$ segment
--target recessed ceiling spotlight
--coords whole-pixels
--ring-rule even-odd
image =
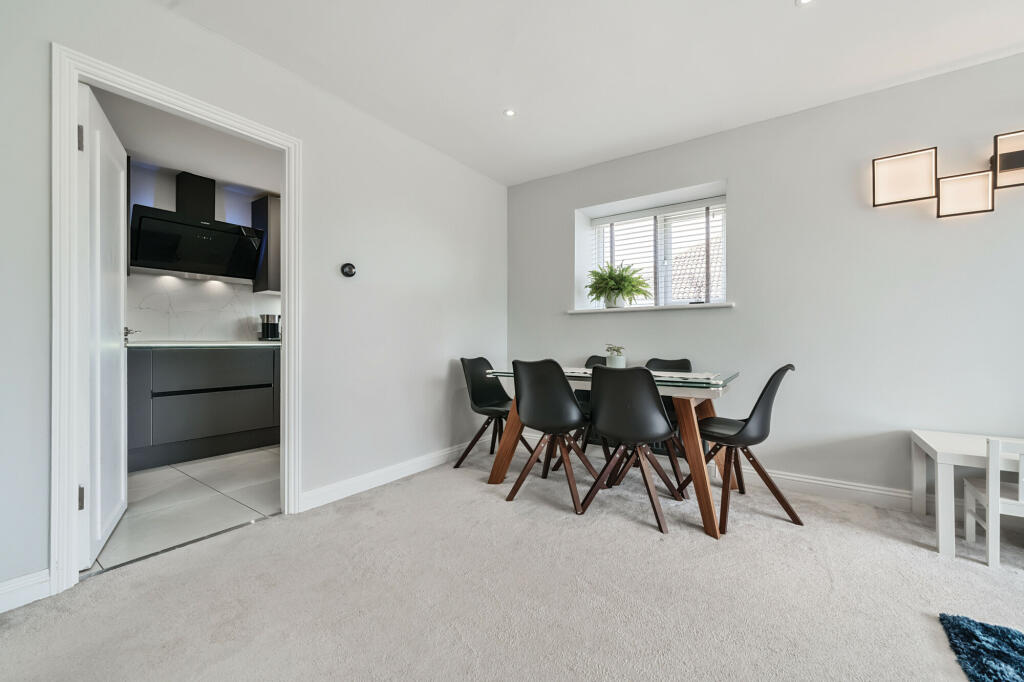
[[[504,110],[503,111],[503,115],[506,117],[511,118],[516,116],[516,112],[514,109],[508,108]]]
[[[795,0],[795,5],[798,7],[802,7],[810,4],[814,1],[812,0]]]

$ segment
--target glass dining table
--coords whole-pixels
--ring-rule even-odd
[[[681,372],[653,371],[655,382],[661,394],[672,398],[679,425],[680,439],[684,447],[704,530],[709,535],[717,539],[720,535],[718,522],[697,421],[702,418],[716,416],[713,401],[725,394],[738,372]],[[523,431],[514,400],[488,479],[488,484],[501,484],[504,480]],[[586,368],[562,368],[573,388],[589,389],[591,380],[591,370]],[[489,370],[488,375],[502,379],[504,383],[510,383],[514,373],[504,370]],[[720,473],[723,469],[725,461],[718,461],[720,455],[715,459]]]

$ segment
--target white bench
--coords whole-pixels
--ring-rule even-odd
[[[987,439],[991,437],[1008,440],[1018,440],[1015,438],[936,431],[911,430],[911,480],[912,512],[923,516],[926,512],[926,471],[928,457],[933,460],[935,467],[935,510],[938,553],[945,556],[955,556],[954,466],[963,466],[985,469],[987,465]],[[1000,459],[1000,470],[1016,472],[1020,470],[1020,461],[1018,457],[1008,454]]]

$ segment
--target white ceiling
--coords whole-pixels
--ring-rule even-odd
[[[159,0],[176,12],[300,74],[378,118],[508,185],[696,137],[1023,51],[1024,2],[1020,0],[818,0],[800,9],[790,0],[290,0],[286,5],[272,0]],[[509,106],[520,113],[510,120],[501,114]]]
[[[230,186],[245,194],[280,193],[283,187],[284,157],[280,150],[272,149],[100,89],[92,88],[99,102],[122,144],[135,161],[167,169],[183,170],[214,179],[226,187]]]

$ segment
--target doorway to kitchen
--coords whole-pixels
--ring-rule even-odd
[[[299,510],[298,348],[286,330],[299,328],[297,263],[300,143],[295,139],[54,44],[53,61],[54,326],[52,399],[51,594],[71,586],[80,578],[78,570],[116,566],[275,515]]]

